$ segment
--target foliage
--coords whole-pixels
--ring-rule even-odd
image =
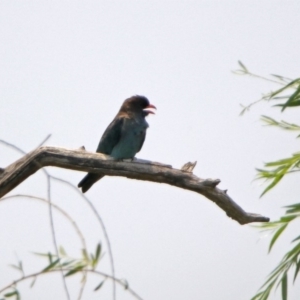
[[[32,195],[18,194],[4,197],[0,199],[0,202],[16,198],[30,199],[41,202],[49,206],[50,225],[55,253],[35,253],[38,255],[47,258],[48,262],[46,266],[41,270],[35,273],[29,274],[25,274],[21,260],[15,265],[10,265],[21,273],[20,278],[15,280],[6,286],[0,288],[0,300],[17,300],[21,299],[20,292],[17,287],[18,283],[31,279],[32,281],[30,286],[33,287],[38,277],[52,273],[57,273],[61,275],[67,299],[71,299],[66,283],[66,279],[73,275],[78,274],[82,275],[79,292],[77,299],[82,299],[83,292],[85,288],[87,280],[88,273],[103,277],[93,291],[99,290],[107,279],[111,279],[113,284],[112,299],[116,299],[115,289],[117,284],[121,286],[135,298],[141,300],[143,299],[133,290],[129,286],[128,281],[115,278],[114,265],[110,243],[104,224],[101,217],[91,201],[83,194],[79,190],[75,185],[63,179],[51,175],[46,169],[41,169],[47,180],[47,198],[43,198]],[[108,251],[108,255],[110,260],[111,270],[111,275],[101,272],[96,269],[101,258],[102,248],[100,242],[96,247],[95,252],[88,254],[85,237],[74,219],[64,210],[59,205],[52,203],[51,192],[51,181],[56,181],[77,192],[80,197],[90,208],[98,222],[103,232]],[[78,236],[81,243],[81,257],[77,258],[73,258],[69,257],[63,247],[58,247],[56,240],[56,233],[54,229],[53,216],[52,210],[56,211],[69,221]],[[0,144],[7,146],[23,154],[27,154],[21,148],[0,139]],[[39,145],[40,146],[49,139],[50,135]]]
[[[103,285],[107,277],[112,277],[108,275],[95,270],[100,260],[101,256],[101,244],[99,243],[96,248],[95,253],[88,254],[84,248],[82,251],[82,257],[78,258],[73,258],[69,257],[63,247],[60,247],[59,252],[60,256],[58,258],[56,254],[48,253],[35,253],[36,255],[44,257],[48,259],[48,264],[41,270],[35,273],[31,274],[25,274],[22,263],[20,260],[17,265],[10,265],[21,273],[21,277],[5,287],[1,289],[0,293],[4,293],[3,297],[5,297],[0,300],[5,300],[14,296],[16,300],[20,299],[20,293],[17,287],[18,283],[29,279],[33,279],[30,286],[33,287],[37,279],[40,275],[47,274],[55,272],[62,272],[64,277],[68,277],[75,274],[80,273],[82,274],[82,281],[86,281],[86,273],[92,273],[104,276],[104,280],[101,280],[99,284],[95,287],[94,291],[99,290]]]
[[[270,299],[270,294],[280,286],[281,290],[282,300],[288,300],[288,278],[293,277],[294,284],[300,269],[300,234],[292,242],[293,246],[291,250],[286,253],[278,265],[269,275],[266,281],[255,296],[250,300],[265,300]],[[271,78],[267,78],[251,73],[242,62],[239,62],[241,69],[234,72],[235,74],[246,75],[274,82],[283,86],[276,90],[269,92],[257,101],[243,107],[241,114],[243,114],[251,108],[251,106],[261,101],[272,101],[281,102],[272,106],[280,108],[283,113],[288,108],[294,108],[300,106],[300,77],[294,80],[278,75],[271,75]],[[265,180],[269,183],[260,196],[262,196],[276,186],[280,182],[282,178],[288,174],[300,171],[300,151],[286,158],[271,162],[266,163],[262,169],[257,169],[258,173],[256,178]],[[278,220],[268,223],[263,223],[257,227],[263,230],[267,230],[272,232],[272,237],[269,246],[269,253],[278,239],[286,229],[290,223],[300,218],[300,203],[287,206],[283,216]],[[278,121],[268,116],[261,116],[263,123],[269,126],[274,126],[281,129],[291,131],[300,131],[300,125],[290,123],[282,120]]]

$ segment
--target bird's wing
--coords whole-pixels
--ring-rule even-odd
[[[141,149],[145,140],[146,135],[146,131],[145,129],[141,135],[140,144],[140,145],[137,152],[138,153]]]
[[[124,117],[118,116],[110,123],[110,124],[105,131],[101,139],[97,148],[96,152],[98,152],[109,155],[112,151],[115,146],[119,141],[121,137],[121,134],[124,121]]]

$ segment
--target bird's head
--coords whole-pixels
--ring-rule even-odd
[[[135,95],[125,100],[122,106],[121,107],[120,112],[132,113],[136,114],[140,114],[144,116],[146,116],[149,114],[154,114],[154,112],[150,109],[156,109],[155,105],[150,104],[149,100],[145,97],[143,96]]]

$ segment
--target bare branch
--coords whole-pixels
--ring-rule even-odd
[[[103,154],[87,152],[82,150],[71,150],[55,147],[43,146],[34,150],[10,165],[0,174],[0,197],[2,197],[30,176],[43,167],[52,166],[80,171],[98,173],[109,176],[118,176],[127,177],[132,179],[143,180],[167,184],[199,193],[212,201],[225,211],[227,215],[242,225],[253,222],[268,222],[269,218],[257,214],[247,213],[230,198],[225,191],[215,188],[221,181],[218,179],[201,179],[191,173],[172,168],[171,166],[145,160],[135,159],[133,162],[117,161],[110,157]]]

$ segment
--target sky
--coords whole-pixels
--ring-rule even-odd
[[[202,178],[221,178],[220,188],[228,189],[228,193],[244,210],[277,219],[284,211],[283,206],[297,202],[300,190],[297,175],[287,178],[263,198],[259,197],[265,185],[259,181],[254,181],[256,170],[265,162],[283,158],[300,149],[294,134],[262,126],[259,115],[266,115],[298,123],[297,112],[292,110],[282,114],[267,103],[257,104],[245,116],[240,116],[241,104],[249,104],[279,86],[266,81],[234,74],[240,60],[253,72],[262,76],[277,74],[292,78],[299,77],[299,52],[300,36],[299,17],[300,1],[131,1],[21,1],[1,0],[0,6],[0,138],[19,147],[28,152],[34,149],[51,133],[46,145],[75,149],[84,145],[88,151],[95,151],[101,136],[125,99],[136,94],[145,95],[157,108],[156,116],[148,116],[149,127],[144,147],[136,157],[171,164],[175,169],[190,161],[198,161],[194,174]],[[86,195],[97,209],[105,225],[112,249],[116,277],[126,279],[130,287],[146,300],[180,299],[247,300],[253,296],[290,246],[290,240],[297,235],[297,227],[291,227],[275,247],[271,254],[267,253],[270,236],[249,225],[242,226],[227,217],[225,213],[205,197],[170,186],[115,177],[104,177]],[[10,265],[22,260],[26,275],[45,268],[46,261],[32,252],[54,252],[50,226],[48,206],[39,201],[21,198],[1,201],[0,218],[0,289],[20,276]],[[58,182],[52,181],[52,200],[71,215],[84,234],[89,251],[93,252],[100,241],[103,246],[103,255],[98,270],[111,274],[111,268],[108,248],[104,233],[91,209],[75,190]],[[25,299],[67,299],[60,276],[53,274],[39,278],[32,289],[29,281],[18,285]],[[54,210],[54,223],[58,243],[73,257],[80,256],[82,245],[69,221]],[[40,170],[8,194],[29,194],[45,198],[47,194],[47,180]],[[93,288],[101,281],[100,277],[90,276],[82,299],[113,299],[112,283],[107,281],[99,291],[93,293]],[[76,185],[85,174],[79,172],[48,167],[47,171]],[[0,167],[5,167],[23,155],[0,143]],[[77,299],[80,276],[75,276],[67,281],[72,299]],[[126,290],[117,287],[117,300],[135,299]],[[289,293],[289,300],[299,299],[300,288],[298,283]],[[271,299],[280,299],[280,290]]]

